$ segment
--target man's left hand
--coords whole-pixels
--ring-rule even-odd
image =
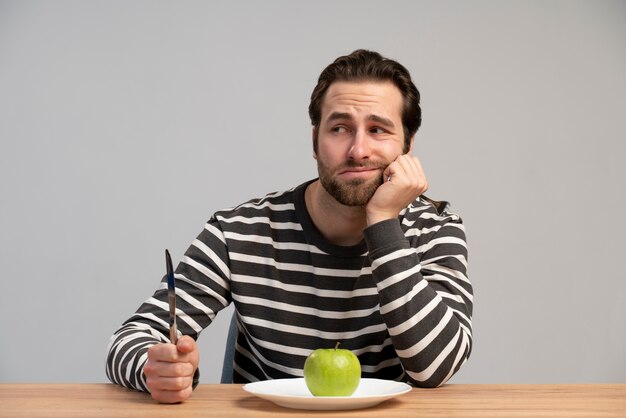
[[[384,220],[397,218],[401,210],[408,206],[414,200],[428,189],[428,183],[419,159],[417,157],[407,154],[401,155],[386,168],[383,173],[383,183],[374,194],[366,206],[367,223],[370,225]]]

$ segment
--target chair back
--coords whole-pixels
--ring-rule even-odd
[[[225,348],[224,356],[221,379],[220,383],[233,383],[233,365],[235,348],[237,337],[237,331],[238,333],[237,324],[236,313],[233,313],[230,323]]]

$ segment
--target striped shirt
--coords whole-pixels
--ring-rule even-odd
[[[401,212],[398,218],[377,223],[364,229],[364,241],[354,246],[338,246],[327,242],[313,224],[304,203],[306,183],[285,192],[275,193],[214,214],[186,252],[176,270],[177,290],[177,320],[180,333],[196,338],[211,323],[218,312],[233,302],[237,319],[238,333],[233,369],[233,382],[238,383],[303,376],[304,360],[314,349],[334,347],[337,341],[357,355],[362,365],[362,376],[405,381],[421,387],[435,387],[447,381],[468,358],[471,350],[472,287],[467,277],[467,252],[464,228],[460,217],[444,209],[441,214],[420,197]],[[158,289],[113,335],[109,344],[106,371],[111,382],[148,392],[143,372],[149,346],[159,342],[168,342],[168,324],[167,283],[165,278]]]

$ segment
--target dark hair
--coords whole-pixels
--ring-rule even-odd
[[[341,56],[323,70],[312,93],[309,108],[309,114],[314,130],[314,149],[317,153],[317,140],[321,116],[321,108],[324,97],[331,84],[336,81],[390,81],[400,90],[403,100],[402,120],[404,133],[404,153],[408,152],[410,145],[410,140],[417,131],[421,123],[421,109],[419,105],[420,95],[418,90],[412,81],[408,70],[398,62],[384,57],[377,52],[359,49],[346,56]]]

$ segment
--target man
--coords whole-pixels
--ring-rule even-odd
[[[155,400],[167,403],[179,402],[189,397],[198,380],[198,353],[195,339],[221,309],[234,302],[238,328],[233,379],[234,383],[301,376],[305,358],[316,348],[335,346],[336,341],[359,356],[363,376],[406,381],[420,387],[435,387],[447,381],[468,358],[471,350],[472,288],[466,276],[467,252],[463,224],[458,216],[423,196],[428,184],[418,158],[411,155],[415,134],[422,120],[418,92],[404,66],[370,51],[359,50],[336,60],[323,71],[312,95],[309,111],[313,127],[313,149],[320,177],[285,192],[272,194],[214,214],[184,256],[176,270],[179,332],[183,335],[175,346],[169,343],[166,286],[165,282],[111,338],[106,373],[114,383],[149,392]]]

